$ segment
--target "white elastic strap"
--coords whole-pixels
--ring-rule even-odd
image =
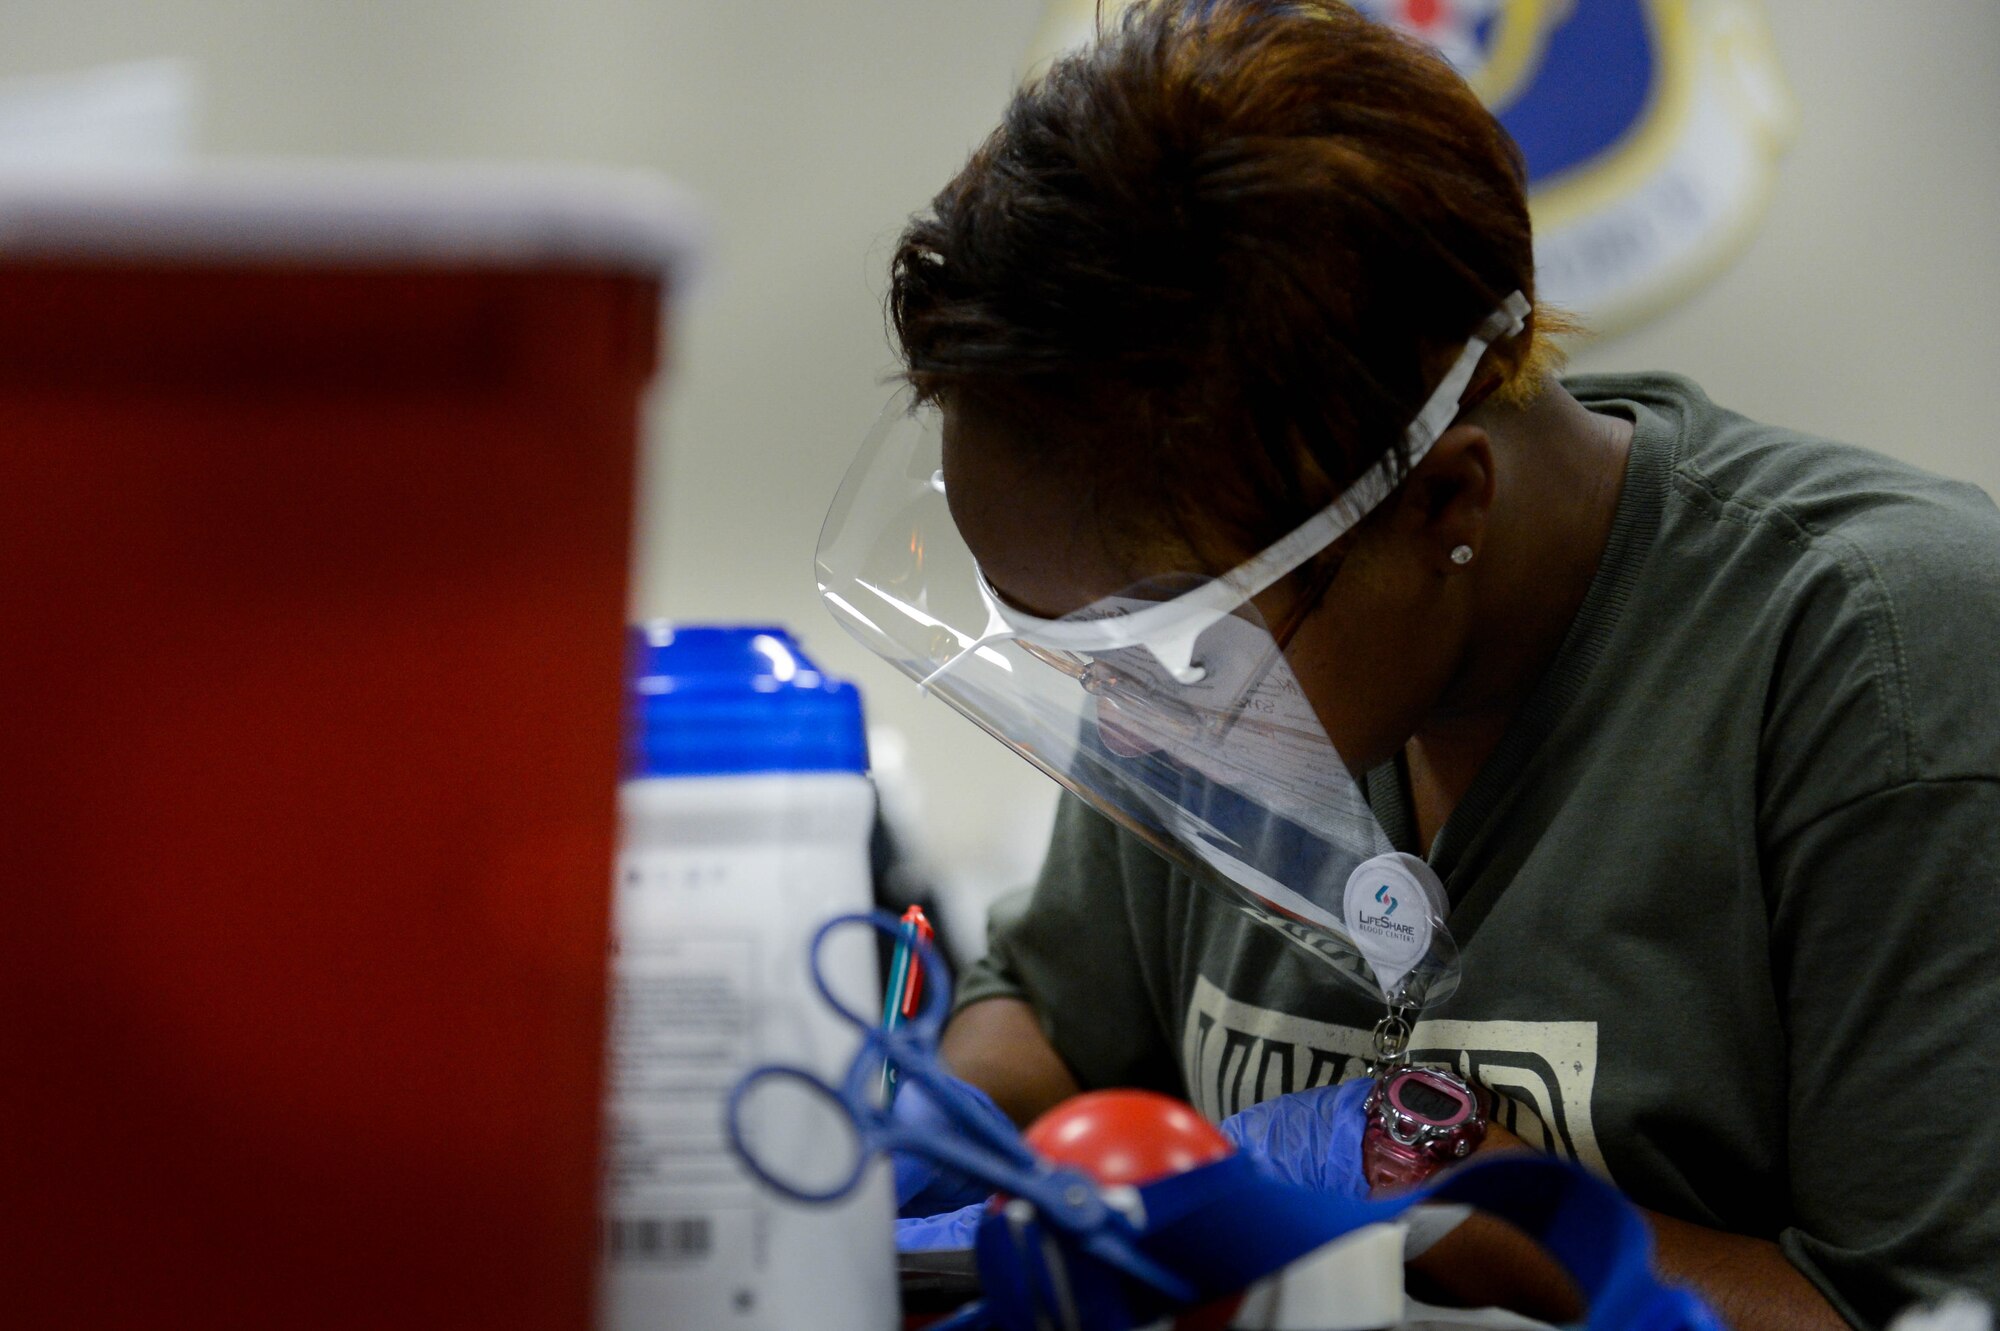
[[[1070,619],[1046,620],[1004,607],[979,571],[978,578],[981,591],[1012,631],[1010,636],[1027,637],[1042,645],[1061,650],[1100,652],[1183,639],[1191,651],[1193,643],[1206,628],[1241,604],[1245,597],[1234,592],[1224,579],[1214,580],[1170,600],[1114,616],[1087,620]]]
[[[1388,497],[1399,481],[1397,457],[1387,454],[1329,505],[1279,541],[1219,580],[1236,587],[1242,600],[1258,594],[1335,541]],[[1403,475],[1415,469],[1460,412],[1460,400],[1485,353],[1495,341],[1521,331],[1530,307],[1523,293],[1516,290],[1480,325],[1405,432]]]
[[[1390,453],[1326,507],[1259,554],[1219,578],[1171,600],[1115,617],[1090,620],[1045,620],[1007,609],[989,589],[982,571],[977,577],[993,613],[1017,635],[1057,649],[1090,652],[1160,644],[1175,660],[1153,653],[1177,677],[1187,669],[1194,643],[1202,631],[1297,568],[1355,526],[1393,491],[1399,481],[1397,457]],[[1524,294],[1516,290],[1480,325],[1405,432],[1405,472],[1415,469],[1460,411],[1460,400],[1485,353],[1494,342],[1521,331],[1531,307]]]
[[[1404,432],[1408,467],[1413,469],[1459,413],[1461,399],[1486,350],[1496,341],[1520,333],[1530,309],[1523,292],[1513,292],[1481,325],[1418,415]]]

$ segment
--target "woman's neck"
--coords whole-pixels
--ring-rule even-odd
[[[1607,545],[1620,498],[1633,429],[1629,420],[1592,413],[1552,380],[1529,407],[1482,409],[1482,421],[1498,448],[1509,453],[1509,482],[1494,510],[1485,556],[1493,562],[1484,572],[1488,590],[1451,688],[1404,749],[1421,846],[1430,844],[1549,667],[1588,593]]]

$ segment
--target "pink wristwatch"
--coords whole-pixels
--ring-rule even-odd
[[[1487,1121],[1482,1105],[1482,1092],[1451,1073],[1436,1068],[1404,1067],[1392,1070],[1377,1081],[1363,1107],[1368,1117],[1362,1143],[1363,1172],[1372,1190],[1412,1187],[1447,1165],[1469,1156],[1484,1139]]]

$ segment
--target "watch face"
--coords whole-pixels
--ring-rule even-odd
[[[1390,1088],[1391,1098],[1398,1108],[1411,1116],[1436,1124],[1444,1124],[1466,1116],[1469,1107],[1464,1098],[1419,1076],[1406,1076],[1396,1080]]]
[[[1421,1183],[1439,1168],[1470,1155],[1482,1143],[1487,1129],[1476,1091],[1449,1072],[1440,1069],[1408,1068],[1391,1075],[1370,1094],[1370,1118],[1361,1140],[1364,1174],[1373,1189],[1400,1188]]]

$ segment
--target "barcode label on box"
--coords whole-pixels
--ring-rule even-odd
[[[692,1262],[707,1256],[714,1247],[714,1229],[709,1216],[679,1216],[675,1217],[616,1217],[607,1220],[606,1243],[609,1258],[615,1262],[654,1263]]]

